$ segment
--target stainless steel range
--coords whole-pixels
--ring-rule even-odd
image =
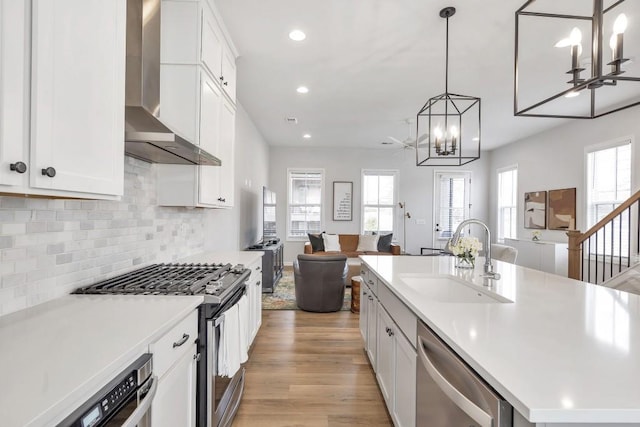
[[[198,352],[206,357],[199,358],[197,372],[197,427],[207,427],[230,426],[239,405],[244,386],[244,367],[231,377],[219,375],[217,365],[224,318],[224,313],[238,303],[245,293],[245,283],[251,272],[242,265],[220,264],[155,264],[88,286],[79,288],[73,293],[82,294],[100,294],[109,295],[118,294],[141,295],[202,295],[205,301],[199,308]]]

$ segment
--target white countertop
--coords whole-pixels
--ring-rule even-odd
[[[476,260],[476,270],[458,270],[453,265],[454,257],[386,256],[362,256],[363,261],[381,277],[391,290],[525,417],[531,422],[618,423],[640,423],[640,296],[631,294],[497,261],[493,263],[502,277],[489,289],[514,302],[489,304],[436,302],[403,282],[402,275],[450,275],[470,281],[482,289],[482,259]]]
[[[250,265],[260,259],[264,253],[263,251],[211,251],[207,252],[204,252],[181,259],[176,262],[182,263],[225,263]]]
[[[161,336],[202,302],[202,297],[172,296],[110,296],[70,295],[0,318],[0,424],[7,427],[40,426],[51,426],[61,421],[100,388],[142,354],[148,351],[148,345]]]

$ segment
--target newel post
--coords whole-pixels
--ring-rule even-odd
[[[566,233],[568,237],[568,277],[575,279],[580,280],[582,250],[582,246],[579,240],[582,236],[581,232],[577,230],[570,230]]]

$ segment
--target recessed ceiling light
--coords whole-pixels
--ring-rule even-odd
[[[301,86],[296,89],[298,93],[305,94],[309,92],[309,89],[305,86]]]
[[[303,138],[308,139],[312,138],[311,137],[311,135],[307,133],[303,135]]]
[[[306,36],[306,35],[303,31],[299,30],[295,29],[297,30],[292,30],[289,34],[289,38],[294,41],[301,41],[305,40]]]

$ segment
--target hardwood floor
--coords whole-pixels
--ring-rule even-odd
[[[244,395],[233,425],[235,427],[265,427],[306,426],[321,427],[354,426],[393,426],[372,370],[363,349],[358,323],[359,315],[346,311],[331,313],[311,313],[298,310],[263,310],[263,323],[252,348],[246,368],[246,381]]]

